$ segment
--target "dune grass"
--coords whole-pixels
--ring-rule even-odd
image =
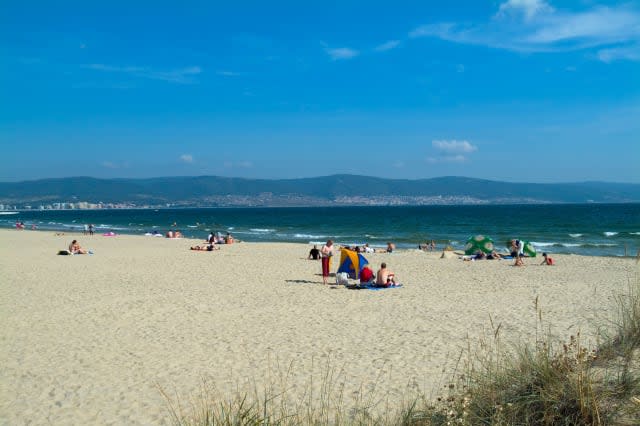
[[[326,363],[319,393],[313,393],[312,377],[303,395],[293,395],[287,382],[288,370],[261,391],[229,397],[217,395],[209,384],[204,382],[200,397],[186,406],[181,405],[161,390],[166,399],[173,424],[181,426],[238,425],[497,425],[640,425],[640,281],[637,277],[629,283],[627,291],[616,298],[616,311],[608,324],[603,325],[598,346],[594,348],[584,347],[579,333],[569,337],[566,342],[557,341],[544,331],[542,314],[536,305],[539,326],[535,344],[511,344],[503,342],[500,333],[501,325],[492,324],[492,334],[472,343],[461,353],[458,365],[439,397],[428,398],[423,394],[411,397],[408,402],[395,407],[374,398],[375,390],[368,392],[360,391],[355,397],[345,398],[344,385],[335,379],[340,375]]]

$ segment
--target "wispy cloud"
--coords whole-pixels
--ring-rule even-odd
[[[121,164],[109,161],[103,161],[101,164],[102,167],[109,169],[119,169],[128,168],[130,164],[126,163]]]
[[[339,48],[334,48],[324,47],[325,51],[329,57],[333,60],[341,60],[350,59],[355,57],[359,55],[359,51],[354,49],[345,47]]]
[[[460,153],[465,154],[477,151],[477,147],[465,140],[461,141],[455,140],[433,140],[432,143],[432,147],[438,151],[448,153]]]
[[[603,49],[597,52],[598,59],[606,63],[609,63],[614,61],[621,60],[640,61],[640,43],[632,46],[619,47],[613,48]]]
[[[248,169],[253,167],[253,163],[251,161],[243,160],[244,161],[239,161],[235,162],[231,161],[225,161],[223,164],[224,167],[228,169]]]
[[[180,154],[179,160],[184,163],[190,164],[194,162],[194,159],[192,155],[190,154],[182,154],[181,156]]]
[[[233,77],[242,75],[242,73],[232,71],[224,70],[220,70],[215,73],[218,75],[228,77]]]
[[[202,68],[195,66],[170,70],[158,70],[147,67],[131,66],[115,66],[103,64],[87,64],[82,66],[84,68],[97,71],[113,73],[119,73],[141,78],[164,81],[173,83],[184,84],[192,84],[197,81],[193,78],[202,73]]]
[[[503,17],[512,14],[519,14],[523,15],[525,19],[530,20],[537,14],[552,12],[554,9],[544,0],[508,0],[500,5],[498,12],[495,17]]]
[[[390,40],[375,47],[374,50],[380,52],[391,50],[396,48],[400,46],[401,43],[400,40]]]
[[[434,140],[432,143],[432,148],[436,151],[436,155],[427,158],[427,162],[432,164],[439,163],[463,163],[468,161],[468,155],[476,151],[479,148],[465,140]]]
[[[556,9],[544,0],[508,0],[500,5],[496,14],[484,23],[470,25],[451,22],[432,23],[416,28],[409,33],[409,38],[432,37],[456,43],[488,46],[494,48],[525,52],[549,52],[579,50],[595,48],[604,49],[597,56],[602,60],[613,58],[619,59],[638,60],[636,53],[640,45],[640,11],[627,5],[611,7],[598,6],[582,11],[572,11]]]
[[[467,161],[467,157],[463,155],[454,155],[448,156],[444,155],[446,156],[430,157],[427,158],[427,162],[431,164],[444,163],[463,163]]]

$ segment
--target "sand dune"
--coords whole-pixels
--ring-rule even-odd
[[[405,287],[381,291],[355,290],[322,285],[319,262],[305,260],[310,246],[298,244],[239,243],[214,252],[193,252],[187,249],[195,241],[133,236],[102,237],[27,231],[0,230],[0,424],[166,424],[168,411],[157,385],[185,399],[197,394],[203,377],[222,392],[260,387],[284,373],[293,392],[320,386],[319,380],[310,385],[311,378],[329,368],[335,371],[336,384],[344,383],[346,395],[373,388],[394,402],[420,389],[430,394],[443,385],[468,337],[474,339],[498,323],[505,339],[534,339],[537,329],[536,298],[545,324],[561,338],[579,331],[589,341],[601,319],[610,317],[614,295],[624,291],[628,280],[637,276],[637,263],[630,259],[556,255],[557,267],[538,266],[539,261],[528,260],[525,268],[514,268],[511,261],[464,262],[458,259],[440,259],[440,254],[415,251],[366,255],[374,266],[385,260]],[[92,249],[94,255],[56,256],[57,250],[66,248],[72,238],[78,238],[84,247]]]

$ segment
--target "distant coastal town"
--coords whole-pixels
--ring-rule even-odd
[[[148,209],[171,208],[200,208],[223,207],[311,207],[334,206],[413,206],[436,205],[476,205],[499,204],[544,204],[539,200],[528,198],[509,198],[488,200],[467,196],[340,196],[330,200],[313,197],[293,195],[278,196],[271,194],[260,194],[256,196],[247,196],[233,195],[206,197],[199,201],[188,200],[169,203],[153,203],[145,204],[126,201],[118,202],[93,202],[85,201],[42,203],[26,203],[0,204],[0,211],[25,210],[88,210],[111,209]]]

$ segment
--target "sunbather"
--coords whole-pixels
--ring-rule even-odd
[[[86,250],[81,247],[77,240],[74,239],[69,246],[69,253],[74,254],[86,254],[87,252]]]

